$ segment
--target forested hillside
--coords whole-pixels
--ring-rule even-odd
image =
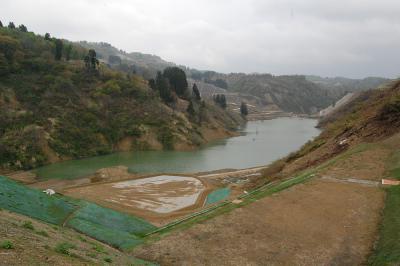
[[[191,89],[187,87],[186,76],[178,76],[183,79],[184,93],[178,94],[172,83],[174,74],[180,70],[176,68],[170,68],[168,73],[159,73],[161,82],[150,88],[147,81],[140,75],[113,70],[99,60],[96,51],[68,41],[54,38],[48,34],[41,36],[28,31],[24,25],[17,27],[12,23],[7,27],[0,27],[0,169],[26,169],[61,160],[91,156],[122,150],[145,149],[189,149],[215,138],[227,136],[240,122],[241,118],[226,111],[210,102],[203,101],[192,96]],[[171,98],[167,101],[163,97],[167,93]]]
[[[226,91],[226,93],[237,93],[238,102],[245,101],[249,97],[255,97],[251,102],[258,102],[262,105],[267,106],[276,106],[286,112],[303,113],[310,114],[315,113],[327,107],[344,96],[348,92],[360,91],[374,88],[389,80],[382,78],[371,77],[363,79],[333,78],[324,78],[316,76],[289,75],[277,76],[269,74],[253,74],[235,73],[225,74],[212,71],[201,71],[183,66],[179,66],[190,77],[192,81],[197,83],[200,91],[209,96],[210,92],[215,91],[219,93]],[[155,55],[144,54],[136,52],[130,53],[120,50],[107,43],[97,43],[79,42],[83,47],[95,49],[100,52],[99,56],[103,62],[109,64],[112,68],[128,72],[134,72],[143,76],[147,79],[155,78],[157,71],[162,71],[165,67],[176,66],[174,63],[168,62]]]
[[[158,56],[149,54],[145,54],[137,52],[128,52],[118,49],[110,44],[102,42],[101,43],[97,43],[82,41],[78,44],[88,49],[95,49],[98,55],[99,59],[113,68],[116,69],[127,72],[134,72],[142,76],[146,79],[150,79],[156,76],[157,71],[163,71],[165,68],[175,66],[175,64],[170,62],[165,61]]]
[[[333,94],[339,95],[343,95],[350,92],[355,92],[362,91],[370,89],[374,89],[385,83],[389,81],[389,80],[385,78],[375,77],[369,77],[361,79],[352,79],[340,77],[331,78],[325,77],[325,78],[317,76],[306,76],[306,79],[318,85],[322,88],[328,90]]]
[[[281,109],[288,112],[312,114],[325,107],[337,100],[329,91],[325,91],[315,84],[306,80],[304,76],[274,76],[267,74],[254,74],[250,75],[240,74],[228,74],[226,78],[230,90],[243,93],[247,93],[258,97],[263,100],[265,104],[275,104]]]

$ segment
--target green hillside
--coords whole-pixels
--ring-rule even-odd
[[[190,89],[182,96],[174,97],[173,101],[167,102],[160,98],[160,90],[150,88],[147,81],[142,76],[113,70],[99,60],[95,51],[87,49],[79,45],[47,36],[42,36],[18,29],[11,29],[3,27],[0,32],[0,169],[30,169],[44,164],[72,158],[79,158],[109,153],[121,150],[144,149],[175,149],[178,144],[187,147],[194,147],[208,141],[208,137],[203,134],[204,129],[228,131],[236,128],[241,121],[239,116],[231,114],[209,102],[194,102],[195,108],[194,112],[189,113],[187,109],[189,102],[193,101]],[[167,90],[172,90],[167,81]]]

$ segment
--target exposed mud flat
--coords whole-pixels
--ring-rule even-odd
[[[160,225],[169,222],[177,217],[187,214],[202,207],[208,192],[214,187],[197,178],[189,176],[165,175],[159,175],[150,177],[114,182],[104,182],[69,188],[62,191],[67,195],[78,198],[86,199],[107,207],[139,216],[157,225]]]
[[[161,175],[142,179],[120,182],[112,185],[112,189],[119,189],[119,194],[109,197],[105,201],[117,202],[125,206],[136,207],[158,213],[170,213],[190,206],[195,204],[198,198],[205,188],[201,181],[193,177]]]

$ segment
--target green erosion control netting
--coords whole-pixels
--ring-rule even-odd
[[[97,205],[83,200],[77,200],[64,196],[56,195],[50,196],[39,190],[33,189],[17,183],[4,177],[0,177],[0,208],[41,220],[48,223],[63,225],[66,221],[66,226],[70,227],[87,235],[118,248],[124,249],[132,247],[142,242],[141,237],[147,233],[156,229],[156,227],[142,219],[103,207]]]
[[[215,203],[225,199],[229,196],[231,192],[230,188],[223,188],[215,190],[209,194],[208,195],[206,201],[206,205]]]
[[[134,234],[138,236],[143,235],[157,228],[156,227],[144,220],[139,218],[106,208],[97,205],[93,203],[84,202],[79,210],[74,213],[70,221],[75,220],[83,220],[90,223],[104,227],[111,228],[123,232]]]
[[[8,210],[50,223],[59,225],[78,207],[66,198],[59,195],[49,196],[39,190],[29,188],[19,184],[4,177],[0,176],[0,207]]]
[[[143,242],[141,239],[127,232],[112,229],[114,228],[107,227],[84,220],[75,218],[68,221],[68,226],[73,228],[80,232],[120,249],[128,249],[134,247],[134,246]]]

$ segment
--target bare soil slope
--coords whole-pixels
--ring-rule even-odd
[[[384,194],[380,189],[356,184],[347,184],[318,179],[299,185],[274,196],[262,199],[255,203],[201,224],[196,225],[185,231],[170,235],[155,243],[136,249],[133,253],[140,257],[156,261],[163,265],[320,265],[357,265],[365,261],[373,245],[379,222],[379,213],[383,205]]]
[[[9,240],[14,248],[6,249],[0,246],[0,265],[14,266],[25,265],[99,265],[103,264],[116,265],[142,265],[140,261],[119,251],[86,236],[78,233],[70,229],[46,224],[30,218],[3,210],[0,210],[0,245]]]

